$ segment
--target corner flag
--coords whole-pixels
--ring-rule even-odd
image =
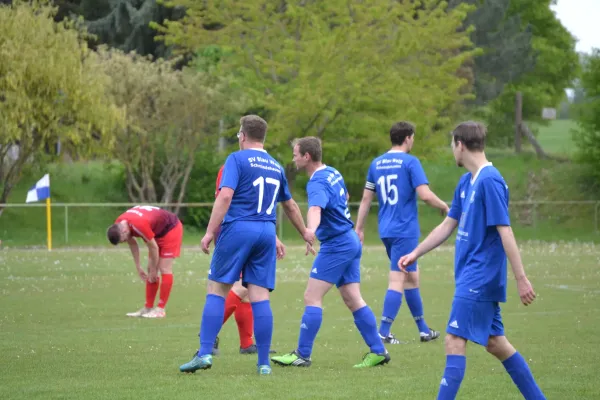
[[[51,219],[51,210],[50,187],[50,181],[49,174],[45,174],[27,193],[26,203],[35,202],[42,200],[46,200],[47,228],[47,242],[48,250],[52,250],[52,242]]]

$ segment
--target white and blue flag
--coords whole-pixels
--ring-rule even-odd
[[[49,174],[46,174],[29,190],[26,199],[26,203],[35,202],[46,199],[50,197],[50,181]]]

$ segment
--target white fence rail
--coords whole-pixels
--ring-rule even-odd
[[[557,219],[567,219],[575,213],[579,212],[581,214],[584,207],[589,211],[583,211],[583,216],[579,215],[579,219],[584,219],[589,222],[593,218],[593,232],[600,235],[600,201],[511,201],[511,219],[520,218],[521,222],[526,219],[528,225],[535,227],[539,220],[540,209],[547,207],[557,207],[558,211],[551,212],[547,211],[540,213],[547,219],[553,215]],[[76,208],[120,208],[121,210],[138,205],[138,203],[63,203],[57,202],[51,204],[53,215],[55,215],[55,210],[63,209],[64,219],[64,244],[69,243],[69,210]],[[0,204],[0,208],[12,209],[17,208],[46,208],[46,203],[10,203],[8,204]],[[191,208],[212,208],[213,202],[203,203],[183,203],[179,204],[180,209]],[[163,204],[155,203],[147,204],[162,207],[176,207],[176,203]],[[348,203],[352,210],[357,210],[360,204],[359,202]],[[283,224],[278,224],[280,237],[283,237]],[[280,220],[283,214],[279,206],[277,215]],[[301,208],[306,207],[307,203],[298,203]],[[419,202],[419,206],[423,207],[425,203]],[[2,217],[0,217],[0,225],[2,222]],[[54,216],[53,222],[57,220]],[[11,229],[18,229],[17,226]]]

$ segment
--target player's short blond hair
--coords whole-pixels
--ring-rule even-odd
[[[247,115],[240,118],[241,130],[251,141],[264,142],[266,137],[268,126],[267,122],[264,119],[257,115]]]

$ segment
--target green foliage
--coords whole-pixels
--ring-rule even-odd
[[[590,186],[598,189],[600,180],[600,49],[594,49],[592,53],[587,59],[583,66],[583,71],[581,79],[581,86],[585,94],[585,98],[583,102],[577,105],[577,115],[578,129],[575,130],[573,137],[578,148],[578,157],[588,168]]]
[[[513,82],[527,72],[533,70],[535,63],[535,53],[532,47],[532,34],[530,25],[523,26],[518,15],[507,15],[511,0],[449,0],[450,7],[465,3],[477,6],[468,16],[464,24],[475,28],[471,35],[474,46],[481,49],[482,53],[475,58],[472,65],[473,73],[473,86],[475,97],[472,103],[477,106],[481,106],[494,99],[501,93],[507,83]]]
[[[126,126],[116,132],[118,142],[113,155],[124,164],[127,175],[127,187],[130,198],[133,202],[154,203],[171,203],[183,201],[197,151],[217,134],[219,112],[232,109],[237,103],[221,95],[228,82],[209,74],[202,74],[191,69],[174,70],[174,61],[152,60],[146,57],[100,48],[98,52],[98,63],[111,78],[110,91],[118,105],[125,107],[127,113]]]
[[[410,120],[418,126],[421,144],[417,151],[419,155],[431,155],[439,144],[443,142],[460,104],[469,96],[464,89],[467,80],[457,76],[457,72],[465,62],[471,58],[469,31],[459,30],[470,7],[462,5],[448,11],[445,4],[436,1],[414,2],[393,2],[378,0],[349,3],[341,0],[321,1],[291,1],[265,0],[250,2],[235,0],[197,2],[190,0],[177,0],[168,3],[187,7],[187,15],[181,21],[166,21],[163,27],[155,26],[164,33],[163,39],[167,45],[174,45],[184,52],[195,51],[214,44],[224,50],[216,68],[224,75],[235,77],[235,83],[248,96],[253,107],[265,110],[261,115],[269,121],[268,149],[276,158],[287,163],[290,173],[291,150],[288,145],[293,138],[311,135],[321,137],[327,147],[326,160],[344,160],[347,164],[366,166],[365,160],[387,147],[389,126],[399,119]],[[361,142],[364,152],[355,152],[351,146],[345,145],[348,141]]]
[[[121,120],[121,113],[112,103],[106,93],[106,76],[99,71],[96,63],[90,61],[90,52],[87,48],[83,35],[69,22],[54,23],[53,16],[56,10],[43,1],[26,2],[17,1],[11,6],[0,6],[0,92],[0,185],[1,190],[0,203],[5,202],[12,188],[19,179],[24,167],[38,165],[47,159],[42,155],[46,146],[61,142],[65,150],[72,154],[87,155],[93,152],[98,154],[112,145],[112,132]],[[18,147],[18,153],[8,158],[9,151]]]
[[[536,53],[536,61],[535,68],[507,86],[501,95],[489,105],[484,116],[490,125],[489,143],[493,145],[512,145],[514,138],[514,113],[516,92],[520,91],[523,96],[523,119],[541,124],[548,123],[541,118],[542,108],[547,107],[556,107],[564,97],[564,89],[570,86],[577,74],[579,65],[578,56],[575,50],[575,39],[561,23],[550,8],[551,0],[512,0],[508,12],[508,16],[519,16],[523,25],[531,27],[533,35],[533,48]]]
[[[185,203],[213,203],[215,198],[215,187],[216,177],[219,169],[224,162],[226,154],[220,154],[213,151],[210,146],[205,146],[204,149],[196,153],[195,162],[190,177],[190,183],[186,195]],[[195,207],[186,209],[182,219],[184,225],[191,227],[202,228],[206,227],[210,218],[212,207]]]

